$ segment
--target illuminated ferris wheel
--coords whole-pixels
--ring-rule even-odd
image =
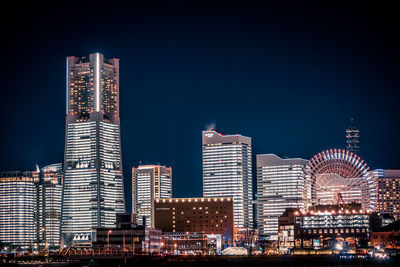
[[[343,149],[330,149],[319,153],[310,159],[306,172],[307,180],[306,185],[305,198],[310,200],[310,204],[318,204],[325,205],[356,202],[362,204],[363,209],[374,210],[376,206],[376,188],[374,178],[367,165],[360,157],[353,153]]]

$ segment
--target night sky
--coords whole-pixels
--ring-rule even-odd
[[[0,171],[21,170],[33,170],[36,163],[40,166],[63,161],[65,117],[65,56],[87,56],[91,53],[102,52],[107,58],[120,57],[120,107],[122,150],[127,210],[131,211],[131,167],[140,164],[161,164],[173,167],[173,197],[202,196],[201,133],[209,123],[216,123],[216,129],[226,133],[239,133],[253,138],[253,161],[256,154],[274,153],[279,156],[309,158],[322,150],[330,148],[345,148],[345,130],[351,118],[355,118],[361,137],[361,156],[371,168],[400,168],[398,152],[400,148],[400,88],[399,17],[394,6],[377,6],[363,2],[348,1],[344,6],[335,1],[323,5],[317,2],[268,4],[230,1],[222,2],[160,3],[148,1],[134,3],[69,1],[64,3],[54,1],[52,6],[38,3],[26,4],[17,1],[12,8],[4,8],[1,20],[2,35],[0,124],[1,128],[1,152]]]

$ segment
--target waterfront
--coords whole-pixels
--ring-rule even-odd
[[[156,266],[248,266],[262,266],[266,267],[279,266],[286,267],[293,266],[398,266],[400,262],[399,257],[392,257],[386,260],[368,259],[340,259],[336,256],[327,255],[301,256],[196,256],[188,255],[186,256],[146,256],[124,257],[86,257],[62,258],[47,258],[48,262],[46,262],[46,258],[40,257],[33,257],[17,258],[15,262],[10,262],[7,264],[18,266],[134,266],[143,266],[147,265]]]

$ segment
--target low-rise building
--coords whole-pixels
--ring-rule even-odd
[[[159,199],[154,199],[154,227],[161,230],[164,233],[200,233],[208,235],[220,235],[223,243],[229,243],[233,241],[234,226],[233,205],[233,199],[229,197],[223,197],[221,198],[181,198]]]
[[[94,248],[105,248],[114,249],[129,250],[138,253],[157,253],[161,252],[161,231],[155,229],[147,228],[143,225],[136,225],[136,216],[129,214],[117,214],[117,228],[98,228],[97,227],[93,245]]]
[[[292,248],[312,248],[316,249],[325,248],[333,248],[339,241],[343,246],[350,247],[358,247],[367,246],[370,236],[370,232],[380,227],[379,215],[368,210],[361,210],[361,204],[355,203],[350,204],[326,205],[318,205],[310,207],[308,211],[301,212],[300,210],[291,208],[286,210],[284,214],[279,219],[279,240],[278,244],[281,250],[286,250]]]
[[[395,249],[399,250],[400,248],[400,221],[395,221],[393,223],[383,227],[378,230],[371,233],[371,245],[375,247],[376,248],[391,249]]]

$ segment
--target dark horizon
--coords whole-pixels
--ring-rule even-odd
[[[348,3],[344,6],[317,2],[305,4],[277,3],[204,2],[200,3],[163,2],[131,3],[84,3],[69,1],[60,6],[32,3],[21,6],[16,4],[7,10],[9,18],[3,18],[5,47],[3,51],[1,123],[3,127],[0,171],[34,170],[36,163],[40,166],[63,161],[65,121],[65,60],[67,56],[87,56],[91,53],[100,52],[107,58],[120,58],[120,107],[122,150],[125,182],[126,206],[130,212],[131,168],[139,163],[172,166],[173,197],[202,196],[201,132],[211,123],[216,123],[216,130],[231,134],[240,134],[251,137],[253,142],[253,169],[256,154],[274,153],[281,157],[299,157],[307,159],[323,150],[331,148],[345,148],[345,130],[353,117],[360,132],[361,157],[373,169],[400,169],[397,153],[400,149],[400,114],[397,105],[400,98],[399,81],[400,44],[398,34],[399,18],[393,5],[379,6],[367,3]]]

